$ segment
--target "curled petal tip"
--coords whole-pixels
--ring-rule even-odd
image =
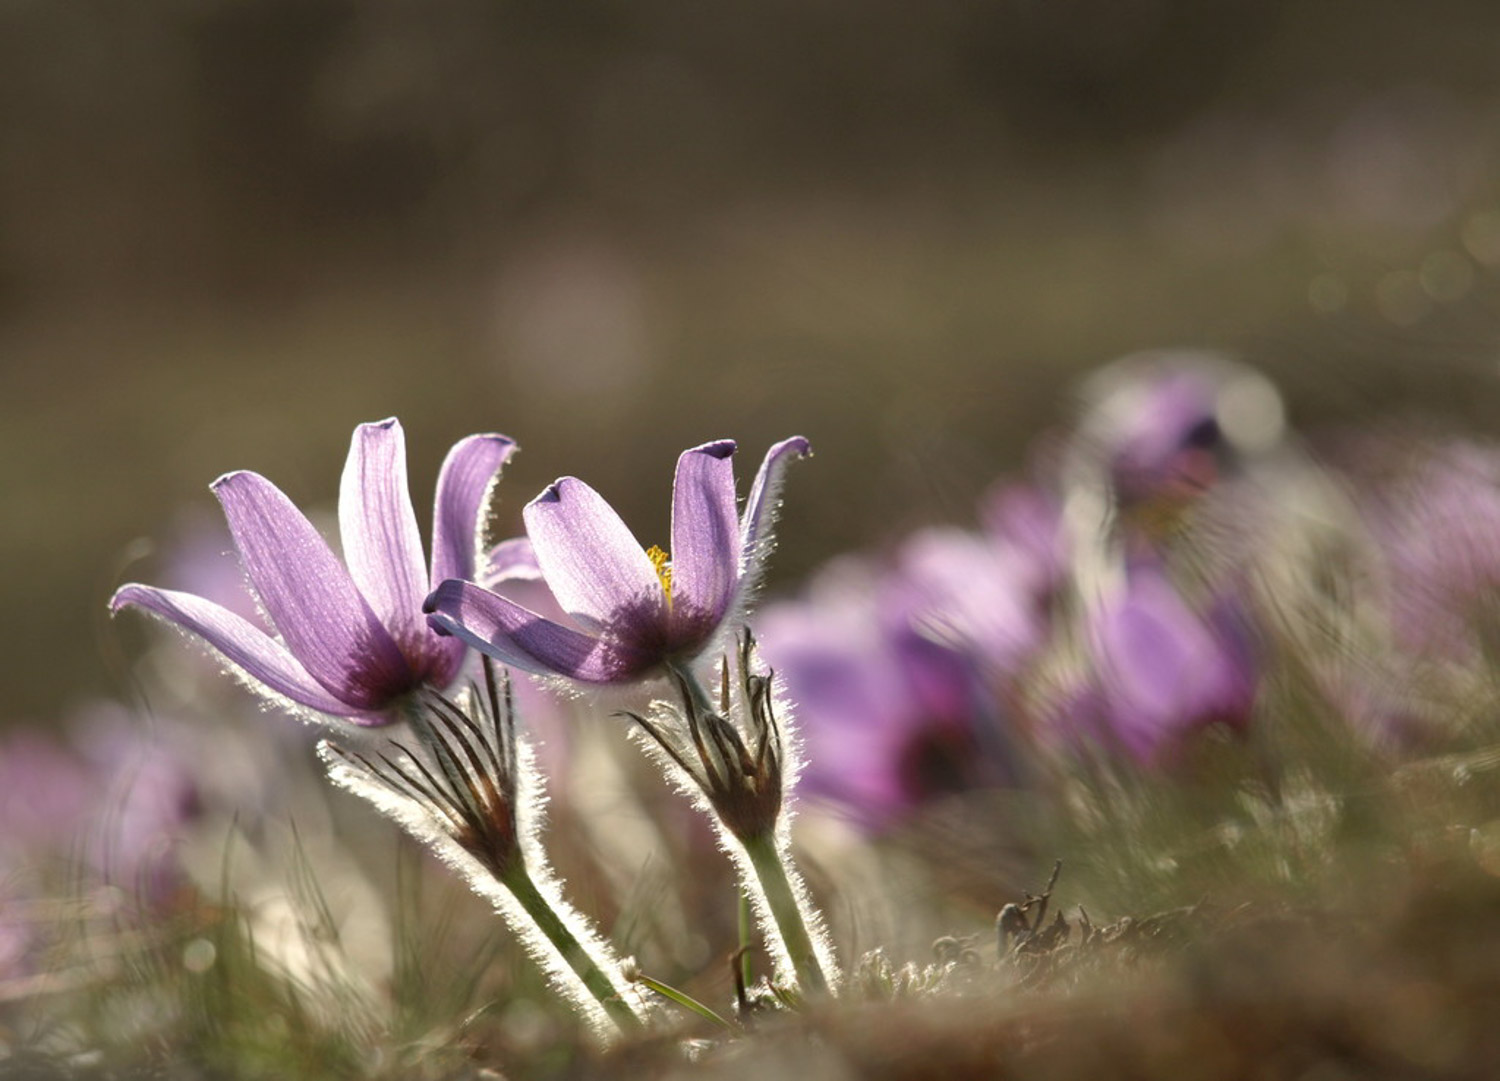
[[[457,580],[449,579],[442,582],[428,594],[422,604],[423,613],[430,615],[436,611],[442,603],[446,595],[451,592],[451,583]]]
[[[519,448],[515,440],[505,435],[497,433],[480,433],[471,437],[496,444],[505,448],[512,454],[518,452]]]
[[[737,444],[733,439],[720,439],[705,443],[686,452],[690,454],[697,453],[705,454],[718,459],[730,458],[736,452]]]
[[[566,490],[582,483],[577,478],[570,476],[564,476],[553,482],[531,501],[530,505],[557,503],[562,502],[567,492]]]
[[[247,470],[234,470],[222,474],[209,484],[210,490],[216,492],[225,486],[246,477],[253,477],[259,475]]]
[[[459,446],[471,446],[477,444],[489,444],[497,448],[500,452],[499,463],[504,464],[520,449],[516,441],[512,438],[503,434],[490,432],[472,434],[459,441]]]

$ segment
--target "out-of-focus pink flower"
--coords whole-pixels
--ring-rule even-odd
[[[1276,388],[1259,372],[1211,352],[1181,350],[1139,353],[1119,359],[1096,372],[1082,387],[1083,411],[1070,442],[1066,483],[1070,502],[1083,493],[1094,496],[1099,513],[1091,520],[1071,524],[1074,531],[1107,532],[1110,525],[1125,526],[1149,540],[1222,480],[1241,474],[1280,446],[1284,432],[1284,407]],[[1075,544],[1093,539],[1074,536]]]
[[[1015,777],[1014,733],[1008,731],[992,681],[1001,664],[1018,665],[1037,641],[1024,598],[1006,596],[997,611],[984,610],[985,600],[1000,597],[975,580],[973,606],[966,613],[950,609],[956,582],[929,561],[951,547],[983,564],[982,540],[971,535],[926,535],[911,553],[913,565],[882,569],[851,557],[824,570],[800,599],[772,604],[757,615],[757,633],[761,651],[796,710],[807,761],[800,781],[801,791],[830,803],[857,823],[876,830],[892,824],[932,799],[976,788],[1010,783]]]
[[[94,794],[83,828],[85,842],[81,855],[100,878],[150,906],[165,903],[186,879],[177,854],[178,844],[203,812],[203,749],[183,738],[187,732],[166,721],[148,729],[123,708],[112,702],[98,702],[76,713],[71,724],[73,744],[90,773]]]
[[[1103,600],[1089,621],[1089,638],[1097,696],[1094,715],[1106,727],[1098,735],[1105,744],[1118,747],[1142,763],[1154,763],[1187,736],[1217,722],[1242,729],[1248,721],[1256,696],[1258,673],[1247,628],[1232,599],[1224,597],[1203,615],[1192,609],[1158,564],[1147,563],[1131,566],[1117,591]]]
[[[974,664],[1004,681],[1013,677],[1041,644],[1049,630],[1043,608],[1050,589],[1050,570],[1027,549],[995,538],[956,528],[931,528],[912,535],[901,547],[896,568],[885,580],[884,599],[890,623],[907,625],[916,632],[969,654]]]
[[[120,706],[102,701],[85,707],[69,719],[66,742],[28,731],[9,733],[0,749],[0,860],[14,889],[12,901],[53,890],[83,869],[85,884],[111,884],[148,906],[166,902],[184,881],[176,846],[201,813],[196,755],[164,738],[153,738]]]
[[[64,849],[76,833],[79,823],[98,797],[97,779],[84,762],[64,745],[30,730],[18,730],[8,735],[0,749],[0,821],[3,825],[0,844],[27,849],[52,848]]]
[[[1456,441],[1419,450],[1420,458],[1409,465],[1388,491],[1378,491],[1365,505],[1369,526],[1387,565],[1393,625],[1399,647],[1415,654],[1469,665],[1481,660],[1481,628],[1487,619],[1492,625],[1500,614],[1500,451],[1488,446]]]

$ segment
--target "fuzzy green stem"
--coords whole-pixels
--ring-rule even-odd
[[[788,876],[775,836],[768,833],[741,839],[747,856],[761,885],[770,913],[792,962],[796,977],[803,993],[809,995],[827,995],[830,984],[822,968],[795,891]]]
[[[753,981],[753,967],[751,959],[751,938],[753,922],[750,897],[743,888],[737,890],[738,894],[738,928],[740,952],[739,964],[740,968],[740,979],[744,988],[748,989]]]
[[[502,874],[499,879],[538,928],[557,950],[585,987],[621,1031],[627,1033],[639,1031],[644,1025],[643,1021],[622,997],[584,946],[580,943],[537,888],[523,867],[519,866]]]

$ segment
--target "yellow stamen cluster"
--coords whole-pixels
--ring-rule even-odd
[[[662,585],[669,608],[672,602],[672,573],[670,563],[670,557],[667,551],[658,546],[654,545],[646,550],[646,555],[651,562]]]

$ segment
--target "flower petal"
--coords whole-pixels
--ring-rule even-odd
[[[543,576],[530,540],[526,537],[518,537],[502,541],[493,548],[485,559],[482,573],[474,578],[486,588],[493,588],[500,583],[516,581],[541,582]]]
[[[430,625],[439,632],[449,634],[502,663],[534,674],[567,676],[580,681],[606,683],[627,680],[649,665],[649,658],[563,626],[472,583],[449,578],[426,601]]]
[[[257,683],[278,695],[325,714],[355,718],[363,723],[375,723],[375,719],[335,697],[310,676],[286,648],[246,620],[219,605],[192,594],[160,589],[133,583],[121,587],[109,601],[112,613],[128,606],[139,607],[199,637]]]
[[[413,676],[401,650],[361,594],[350,575],[312,525],[281,491],[260,475],[238,471],[222,477],[211,486],[222,505],[245,570],[265,610],[290,651],[314,679],[342,701],[361,710],[379,710],[413,686]]]
[[[804,437],[794,436],[772,446],[768,451],[753,483],[741,521],[741,593],[753,588],[772,546],[772,534],[786,468],[791,462],[811,455],[810,443]]]
[[[430,583],[435,585],[449,578],[472,579],[475,575],[481,539],[481,517],[491,485],[497,480],[502,467],[516,450],[516,443],[503,435],[483,434],[468,437],[455,444],[445,459],[438,479],[433,531],[433,546]]]
[[[412,660],[420,654],[422,640],[427,634],[420,609],[429,587],[418,527],[408,487],[404,433],[399,421],[393,418],[376,423],[362,424],[355,429],[340,486],[339,519],[344,555],[350,576],[380,620]]]
[[[433,521],[431,578],[422,584],[422,602],[432,585],[448,578],[474,578],[482,539],[484,514],[489,492],[517,445],[506,436],[491,433],[467,437],[453,446],[445,459],[437,483]],[[411,610],[419,624],[415,649],[420,659],[413,661],[430,682],[441,686],[451,683],[461,670],[467,650],[460,640],[434,633],[418,606]]]
[[[721,440],[685,451],[679,458],[674,482],[671,547],[671,573],[674,622],[681,628],[685,621],[696,629],[713,630],[730,604],[739,574],[741,541],[737,516],[733,463],[734,441]]]
[[[611,506],[586,483],[571,477],[563,477],[524,508],[523,515],[543,575],[562,608],[589,631],[622,635],[628,640],[658,633],[665,623],[666,597],[653,565],[638,541]]]

